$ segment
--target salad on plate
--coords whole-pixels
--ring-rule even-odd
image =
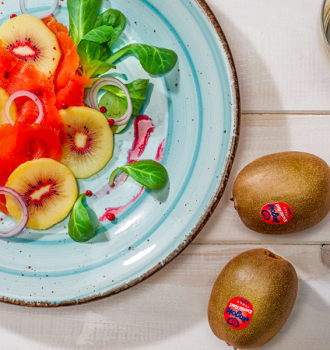
[[[123,207],[108,209],[100,221],[115,220],[118,215],[141,196],[145,188],[156,189],[164,187],[168,180],[167,170],[161,165],[165,140],[159,146],[154,159],[140,160],[154,127],[150,116],[139,114],[147,95],[149,79],[139,79],[125,84],[119,79],[103,75],[116,67],[117,61],[133,54],[146,72],[153,76],[165,74],[174,68],[178,59],[175,51],[139,43],[131,43],[118,50],[113,50],[113,46],[125,28],[126,19],[124,13],[112,8],[100,13],[101,0],[67,0],[70,24],[70,30],[55,19],[54,13],[61,5],[55,0],[51,9],[38,17],[26,11],[24,0],[18,0],[20,4],[22,15],[13,14],[0,28],[0,212],[13,217],[17,222],[16,226],[0,227],[0,237],[13,237],[23,232],[26,227],[38,230],[45,230],[60,222],[70,214],[68,233],[75,242],[87,242],[95,236],[95,228],[90,219],[85,200],[93,194],[90,190],[80,194],[76,179],[86,179],[100,172],[111,160],[114,146],[113,134],[124,132],[129,120],[134,117],[134,136],[132,149],[128,153],[127,164],[116,164],[116,169],[109,176],[109,191],[113,191],[124,184],[129,176],[143,186],[139,194]]]

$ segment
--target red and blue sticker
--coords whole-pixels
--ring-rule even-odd
[[[253,315],[253,307],[251,303],[247,299],[240,297],[236,297],[231,299],[228,304],[224,312],[224,316],[225,320],[230,327],[237,330],[246,328],[250,322]]]
[[[279,202],[275,203],[271,203],[264,206],[261,210],[261,216],[262,220],[268,224],[273,225],[285,224],[287,223],[292,219],[293,215],[293,211],[291,207],[286,203],[282,202]]]

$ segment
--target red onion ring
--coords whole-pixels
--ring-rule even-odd
[[[32,99],[37,105],[39,110],[39,114],[38,118],[35,122],[36,124],[40,124],[43,119],[44,115],[44,111],[43,104],[39,97],[36,95],[28,91],[24,90],[20,90],[12,94],[9,98],[6,104],[5,109],[5,114],[8,121],[11,125],[15,124],[12,119],[10,115],[10,107],[12,103],[16,98],[21,97],[28,97]]]
[[[91,89],[89,97],[90,101],[91,107],[99,111],[100,110],[98,105],[97,98],[97,93],[103,86],[108,85],[112,85],[117,87],[121,89],[125,94],[127,99],[128,105],[125,115],[120,118],[114,119],[114,126],[120,126],[124,125],[128,122],[131,117],[133,113],[133,106],[130,94],[125,84],[115,78],[109,77],[105,77],[96,81],[93,85]]]
[[[3,195],[10,196],[20,208],[22,214],[20,219],[15,226],[7,228],[4,228],[0,227],[0,237],[2,238],[6,238],[15,236],[21,233],[25,228],[26,227],[29,220],[29,214],[28,207],[25,201],[21,195],[19,193],[12,189],[4,186],[0,186],[0,195]]]
[[[34,15],[28,12],[25,7],[24,0],[20,0],[20,8],[22,13],[25,14],[31,15],[41,19],[44,18],[45,18],[53,14],[55,11],[58,5],[58,0],[54,0],[54,2],[53,6],[49,10],[44,13],[40,15]]]

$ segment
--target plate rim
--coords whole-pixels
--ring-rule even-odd
[[[230,144],[229,151],[224,168],[223,174],[214,193],[213,202],[211,198],[206,208],[204,213],[199,219],[185,240],[171,253],[161,262],[140,276],[126,283],[110,289],[101,295],[97,294],[80,299],[74,299],[58,303],[42,302],[27,302],[23,300],[12,299],[5,297],[0,298],[0,301],[16,305],[34,307],[54,307],[78,305],[106,298],[124,291],[144,281],[166,266],[184,251],[202,230],[212,215],[220,201],[226,188],[238,147],[240,134],[241,118],[241,109],[239,83],[236,69],[232,53],[225,35],[217,18],[212,10],[205,0],[194,0],[200,8],[215,30],[222,44],[228,60],[231,75],[233,80],[231,90],[236,100],[232,110],[234,126],[233,127],[233,134]]]

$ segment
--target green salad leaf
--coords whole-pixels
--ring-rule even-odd
[[[114,30],[113,36],[111,40],[108,42],[108,46],[111,46],[117,39],[123,30],[125,25],[126,19],[122,12],[119,11],[114,9],[109,9],[98,16],[96,22],[95,27],[105,26],[109,26],[113,28]]]
[[[100,45],[100,56],[99,60],[104,61],[110,56],[111,52],[111,50],[109,46],[108,47],[108,43],[104,43]]]
[[[85,207],[83,206],[82,201],[86,195],[82,193],[77,200],[74,206],[70,217],[69,226],[69,235],[74,241],[79,242],[87,242],[95,236],[95,229],[91,222],[87,211]]]
[[[97,76],[98,75],[103,74],[107,72],[111,69],[116,67],[103,61],[96,60],[92,60],[94,61],[89,62],[86,70],[85,71],[85,75],[91,77],[89,78],[93,78]]]
[[[138,79],[126,85],[130,94],[133,106],[133,115],[138,115],[141,108],[146,98],[147,92],[149,85],[149,79]],[[117,87],[112,85],[108,85],[101,88],[109,92],[110,92],[119,98],[125,107],[127,108],[127,99],[125,93],[121,89]]]
[[[101,0],[68,0],[68,7],[70,19],[70,34],[78,48],[78,53],[80,57],[84,75],[93,78],[115,67],[113,64],[122,57],[132,53],[136,55],[145,71],[153,75],[157,75],[164,74],[172,70],[176,64],[178,58],[175,52],[171,50],[137,43],[130,44],[126,46],[110,56],[111,52],[110,46],[116,41],[123,30],[125,26],[126,18],[120,11],[113,9],[109,9],[98,16],[98,11],[101,4]]]
[[[148,73],[154,75],[164,74],[172,70],[176,64],[178,59],[177,54],[173,51],[168,49],[162,48],[141,44],[133,43],[135,44],[130,44],[121,49],[110,57],[106,62],[112,64],[122,57],[128,54],[132,53],[136,54],[144,70]]]
[[[94,42],[100,44],[109,42],[112,38],[114,33],[114,29],[113,27],[104,25],[96,28],[92,30],[85,35],[82,40]]]
[[[93,29],[95,28],[95,24],[98,16],[98,13],[102,0],[68,0],[67,5],[69,14],[70,24],[70,35],[77,46],[84,36]]]
[[[109,119],[117,119],[123,116],[126,112],[127,108],[127,103],[125,108],[122,101],[115,95],[110,92],[106,92],[101,98],[99,104],[99,108],[103,107],[102,106],[106,107],[107,111],[104,115]],[[119,133],[125,129],[127,125],[128,124],[125,124],[121,126],[111,126],[111,129],[114,134]]]
[[[128,104],[127,99],[125,94],[120,88],[111,85],[103,86],[102,89],[109,91],[103,95],[99,103],[100,109],[102,106],[106,107],[107,111],[105,114],[108,118],[116,119],[122,117],[126,112]],[[133,115],[138,115],[144,102],[145,101],[149,85],[149,79],[138,79],[126,85],[130,94],[132,100],[133,108]],[[114,133],[118,133],[122,131],[126,128],[127,124],[121,126],[112,126],[111,128]]]
[[[120,170],[124,172],[131,177],[136,181],[145,187],[155,190],[164,187],[168,180],[168,174],[166,169],[159,163],[153,160],[142,160],[118,168],[113,171],[108,182],[112,185],[117,174]]]
[[[81,61],[83,70],[86,71],[88,67],[88,63],[99,59],[101,54],[100,47],[100,45],[94,42],[85,41],[81,41],[77,47],[77,51]]]

